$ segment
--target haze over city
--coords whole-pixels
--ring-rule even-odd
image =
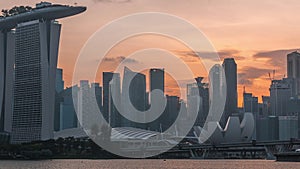
[[[300,41],[298,41],[300,24],[297,21],[299,16],[290,11],[297,11],[300,2],[295,0],[283,1],[250,1],[246,2],[234,1],[221,1],[211,0],[201,1],[193,0],[182,3],[182,1],[171,1],[115,0],[98,0],[76,1],[57,0],[52,3],[75,4],[87,6],[88,10],[82,15],[66,20],[62,20],[63,25],[62,30],[62,36],[60,44],[58,68],[59,67],[64,69],[64,79],[67,87],[72,85],[72,76],[75,63],[81,49],[90,36],[103,26],[113,20],[126,15],[138,12],[162,12],[173,14],[186,20],[197,26],[208,38],[218,51],[221,58],[230,57],[234,57],[238,65],[238,82],[239,104],[241,107],[243,86],[245,86],[247,91],[251,92],[260,99],[262,95],[268,95],[268,89],[270,86],[270,80],[267,74],[276,70],[275,78],[279,79],[283,78],[286,73],[286,54],[290,53],[298,49]],[[130,38],[120,43],[111,50],[106,57],[111,59],[107,59],[99,71],[113,71],[118,63],[123,60],[123,56],[127,56],[138,50],[148,48],[160,48],[171,51],[186,62],[194,72],[195,76],[207,76],[207,72],[203,67],[200,60],[185,46],[179,42],[169,38],[155,35],[143,35]],[[37,1],[30,0],[25,2],[20,0],[16,1],[1,1],[0,6],[4,9],[8,9],[14,6],[23,5],[28,5],[33,6]],[[178,94],[175,83],[171,80],[167,80],[166,94]],[[96,80],[101,83],[101,72]],[[194,35],[187,34],[191,39]]]
[[[25,4],[22,0],[0,2],[0,168],[94,168],[255,168],[296,168],[300,159],[300,50],[298,41],[300,26],[296,12],[300,4],[297,0],[275,1],[270,0],[245,2],[231,0],[224,1],[212,0],[152,0],[54,0],[50,2],[28,0]],[[286,165],[280,162],[291,162]]]

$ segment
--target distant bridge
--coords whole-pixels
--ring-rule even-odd
[[[268,141],[258,142],[254,141],[246,143],[230,143],[214,145],[210,144],[196,144],[192,145],[184,144],[180,144],[175,147],[171,150],[166,153],[171,156],[180,156],[180,154],[187,157],[194,158],[201,158],[205,159],[218,158],[226,158],[255,159],[259,158],[270,159],[275,159],[274,154],[284,152],[289,152],[294,151],[296,145],[300,145],[300,140],[290,139],[292,140],[280,141]]]

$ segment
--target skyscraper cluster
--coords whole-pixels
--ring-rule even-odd
[[[131,70],[125,66],[122,81],[122,90],[121,87],[121,79],[119,73],[107,72],[103,72],[102,80],[103,88],[97,83],[93,83],[90,85],[88,81],[84,80],[80,81],[80,86],[75,86],[66,89],[58,94],[60,99],[57,100],[60,109],[57,108],[59,116],[54,120],[59,122],[54,122],[55,124],[59,124],[58,131],[82,126],[88,129],[92,128],[92,122],[88,120],[94,117],[88,117],[88,113],[83,111],[90,111],[91,104],[93,93],[91,92],[95,92],[98,108],[102,114],[103,118],[110,127],[132,127],[147,130],[157,131],[161,132],[169,129],[176,119],[181,105],[184,104],[179,97],[166,95],[164,94],[165,80],[165,74],[164,69],[153,68],[149,70],[149,75],[150,91],[146,92],[146,75]],[[158,118],[151,122],[146,122],[147,114],[141,113],[148,110],[153,103],[158,101],[153,94],[153,90],[158,90],[166,100],[166,106],[162,113]],[[127,112],[130,117],[123,117],[126,115],[122,115],[122,111]],[[74,118],[76,115],[75,109],[77,109],[77,118],[79,119]],[[158,111],[154,105],[153,111]],[[60,79],[58,80],[62,82],[64,80]],[[72,89],[73,91],[73,100],[72,97]],[[79,123],[75,123],[77,119]]]
[[[177,96],[165,95],[165,70],[161,68],[153,68],[149,70],[149,91],[147,91],[146,75],[142,73],[133,71],[127,67],[124,68],[122,80],[119,73],[109,72],[102,72],[102,87],[98,82],[91,83],[86,80],[81,80],[80,84],[64,89],[63,69],[57,69],[57,64],[61,26],[56,19],[75,15],[85,11],[86,7],[76,7],[57,5],[43,2],[36,5],[34,9],[28,8],[28,11],[0,18],[0,133],[0,137],[10,135],[11,143],[21,143],[39,140],[45,140],[53,138],[54,132],[75,128],[93,128],[100,124],[91,120],[98,109],[102,114],[103,120],[112,127],[130,127],[160,132],[168,130],[176,134],[180,129],[170,127],[178,117],[180,109],[184,109],[184,116],[180,119],[182,124],[189,119],[189,112],[198,111],[194,126],[205,126],[207,121],[217,121],[224,128],[231,127],[227,122],[233,115],[235,120],[242,117],[244,113],[251,113],[255,116],[256,129],[252,139],[263,140],[284,140],[300,137],[300,53],[294,52],[287,55],[287,77],[282,79],[272,79],[270,86],[270,96],[262,96],[262,103],[259,103],[258,98],[251,93],[244,91],[243,96],[243,108],[238,108],[237,77],[237,65],[234,58],[225,58],[222,65],[215,65],[210,71],[209,82],[205,83],[202,76],[195,78],[195,83],[187,84],[187,101],[183,100]],[[152,114],[142,114],[154,105],[161,103],[158,97],[166,100],[166,106],[161,115],[151,122],[147,121]],[[223,115],[219,118],[214,114],[209,114],[210,110],[215,108],[212,103],[220,98],[220,94],[226,93],[224,109],[217,110]],[[153,106],[152,110],[158,112],[160,108]]]
[[[300,58],[300,54],[296,51],[287,55],[287,72],[288,76],[281,79],[271,79],[270,89],[269,87],[270,96],[262,96],[262,103],[258,103],[257,98],[253,97],[246,93],[244,95],[244,107],[249,107],[251,102],[251,109],[254,109],[253,113],[255,114],[256,122],[256,133],[254,138],[260,141],[284,140],[288,140],[292,138],[300,138],[300,129],[299,131],[300,123],[300,96],[299,92]],[[249,108],[245,109],[245,110],[249,111]]]

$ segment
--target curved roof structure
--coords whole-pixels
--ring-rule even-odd
[[[156,136],[160,134],[160,133],[152,131],[144,130],[135,128],[127,127],[122,127],[118,128],[113,128],[111,134],[111,140],[146,140]]]
[[[151,131],[140,129],[129,127],[121,127],[117,128],[112,128],[111,133],[111,140],[114,141],[119,141],[138,140],[146,140],[160,135],[160,133],[158,132]],[[54,133],[55,137],[54,138],[56,139],[60,137],[64,138],[71,137],[80,138],[84,137],[88,137],[88,136],[84,130],[83,128],[72,128],[70,129],[65,129]]]
[[[86,7],[80,6],[72,6],[62,5],[52,4],[54,5],[50,5],[42,7],[35,8],[30,11],[11,16],[3,17],[0,18],[0,30],[6,30],[13,29],[19,23],[34,20],[40,19],[51,20],[58,19],[75,15],[84,12],[86,9]]]

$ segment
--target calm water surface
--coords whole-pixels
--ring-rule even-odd
[[[261,160],[165,160],[167,161],[161,160],[48,160],[46,161],[0,161],[0,169],[198,169],[196,168],[203,169],[296,169],[300,168],[300,163],[288,162],[280,162]]]

